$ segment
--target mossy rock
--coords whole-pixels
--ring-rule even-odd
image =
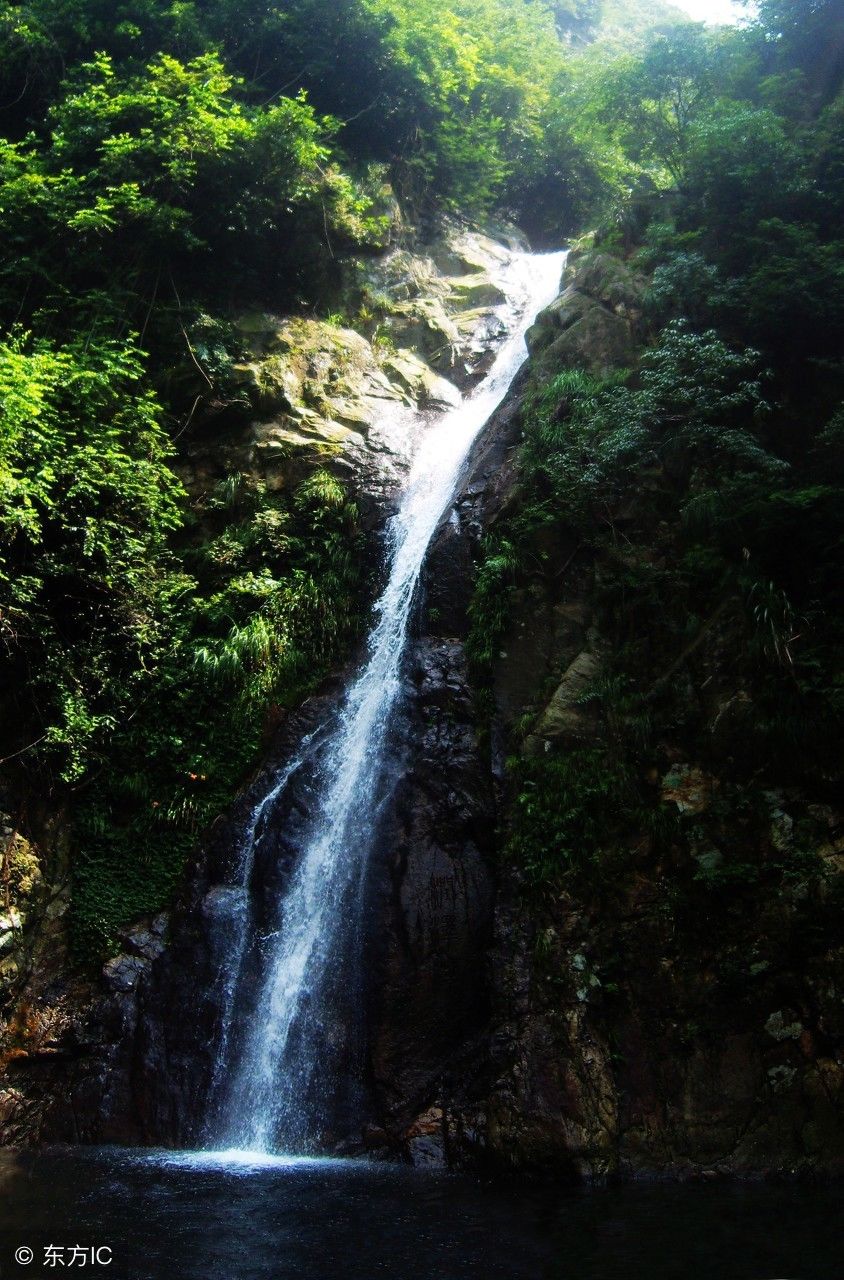
[[[450,367],[454,362],[454,354],[460,343],[460,332],[441,299],[428,297],[397,305],[386,321],[388,332],[402,347],[411,349],[420,353],[437,368]]]
[[[546,743],[562,739],[577,740],[596,736],[597,728],[594,717],[583,706],[583,695],[599,677],[602,669],[599,655],[586,648],[570,664],[564,673],[557,688],[540,717],[534,731],[525,742],[525,753],[530,756],[541,754],[546,748]]]
[[[532,372],[539,380],[546,380],[567,369],[584,369],[603,377],[618,369],[630,367],[636,363],[638,351],[629,322],[595,302],[585,306],[578,302],[574,320],[569,312],[565,329],[541,350],[534,362]]]
[[[498,306],[506,303],[506,296],[485,271],[470,275],[450,278],[448,282],[451,294],[450,300],[452,305],[462,309],[473,309]]]
[[[400,420],[390,405],[454,407],[461,397],[451,378],[467,383],[482,367],[482,360],[502,335],[495,329],[495,310],[505,299],[493,276],[509,254],[504,245],[463,227],[446,225],[433,243],[416,250],[398,249],[366,263],[349,259],[343,266],[343,314],[366,316],[383,340],[373,345],[363,334],[334,321],[307,316],[283,318],[269,313],[246,311],[234,324],[243,358],[232,371],[240,409],[223,420],[215,438],[197,439],[189,446],[182,470],[190,491],[197,495],[227,472],[255,473],[272,491],[287,488],[309,458],[330,457],[333,466],[347,466],[355,476],[385,472],[404,459]]]
[[[639,314],[647,284],[645,278],[636,273],[621,259],[594,251],[590,251],[580,255],[572,255],[569,260],[569,269],[565,275],[569,287],[589,296],[619,314],[629,317]]]
[[[531,355],[536,356],[554,342],[558,335],[585,317],[596,305],[594,300],[570,287],[546,309],[539,313],[535,322],[526,333],[526,342]]]
[[[384,359],[384,367],[392,381],[404,386],[411,397],[420,404],[453,407],[460,403],[461,397],[457,388],[445,378],[435,373],[430,367],[411,352],[406,350],[400,350]]]

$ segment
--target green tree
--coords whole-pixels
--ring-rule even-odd
[[[803,0],[798,4],[785,0],[761,0],[755,8],[758,24],[772,61],[779,66],[800,66],[806,72],[813,90],[822,104],[828,101],[839,91],[844,75],[844,14],[837,0]]]
[[[769,110],[726,102],[702,112],[687,132],[684,186],[684,220],[705,226],[707,238],[713,243],[734,246],[735,252],[723,255],[735,259],[746,237],[764,217],[809,211],[812,196],[800,147],[789,136],[782,119]]]
[[[161,410],[153,394],[142,387],[143,364],[132,344],[98,340],[61,347],[24,335],[0,345],[0,612],[6,653],[0,695],[13,734],[40,729],[41,756],[68,780],[81,777],[94,753],[106,751],[118,715],[126,712],[145,667],[165,643],[156,597],[170,571],[166,538],[179,525],[181,488],[168,464],[173,453],[161,425]],[[4,741],[6,755],[28,745],[16,738]]]
[[[657,170],[664,169],[674,182],[681,182],[685,173],[691,128],[711,101],[716,82],[716,68],[713,56],[713,37],[695,23],[666,27],[656,31],[644,51],[619,57],[601,75],[598,91],[601,96],[604,121],[616,132],[628,155],[638,163]]]
[[[40,148],[35,138],[5,145],[0,156],[4,181],[0,226],[21,251],[7,271],[7,303],[15,315],[24,289],[29,311],[46,302],[72,309],[77,298],[97,287],[97,311],[110,298],[120,312],[150,294],[154,280],[173,276],[197,289],[206,274],[197,264],[211,253],[225,254],[230,269],[264,273],[268,287],[284,285],[287,294],[316,282],[337,248],[362,241],[378,231],[367,198],[333,161],[327,126],[304,101],[283,98],[264,110],[254,111],[237,100],[238,85],[215,54],[205,54],[187,64],[162,54],[137,75],[121,76],[105,54],[78,69],[69,92],[51,109],[49,146]]]

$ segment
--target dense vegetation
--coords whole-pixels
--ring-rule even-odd
[[[536,526],[566,520],[589,541],[610,537],[593,520],[659,458],[672,476],[659,517],[672,531],[661,564],[627,568],[619,617],[617,690],[633,679],[641,637],[659,616],[666,653],[727,597],[743,601],[742,645],[760,704],[748,770],[798,750],[807,763],[830,746],[841,701],[831,656],[836,645],[842,424],[843,172],[840,15],[832,0],[794,5],[765,0],[748,31],[705,33],[660,5],[608,4],[605,36],[597,0],[295,0],[3,0],[0,4],[0,231],[6,251],[0,270],[0,636],[0,750],[16,802],[29,812],[70,808],[78,943],[87,955],[109,945],[119,924],[164,902],[192,840],[246,773],[272,708],[292,701],[350,644],[365,609],[367,579],[356,507],[336,480],[321,472],[284,497],[234,475],[205,499],[189,501],[178,478],[178,449],[239,411],[230,372],[239,355],[231,317],[250,306],[326,312],[332,307],[342,255],[378,253],[389,239],[391,192],[412,224],[449,209],[474,216],[504,212],[548,244],[603,220],[603,243],[649,273],[649,354],[639,375],[606,383],[568,377],[540,391],[528,427],[524,466],[532,501],[511,536],[513,555],[481,569],[491,611],[497,610]]]
[[[243,353],[231,319],[250,308],[329,312],[343,255],[378,252],[386,242],[393,191],[411,220],[451,207],[474,213],[510,203],[526,179],[561,192],[562,218],[576,216],[545,140],[552,117],[559,137],[567,133],[554,92],[566,64],[559,34],[577,26],[585,34],[595,5],[474,0],[445,8],[421,0],[171,3],[167,0],[4,0],[0,7],[0,233],[6,250],[0,270],[0,485],[1,755],[21,824],[37,833],[45,818],[65,808],[71,834],[76,942],[83,955],[111,946],[116,926],[164,903],[192,842],[248,772],[264,728],[322,674],[357,634],[367,599],[368,574],[355,505],[335,478],[320,472],[286,494],[268,493],[252,477],[228,476],[214,492],[188,497],[178,476],[180,448],[196,436],[238,421],[244,401],[231,370]]]
[[[632,973],[651,944],[689,979],[708,964],[731,1002],[747,997],[758,974],[780,974],[787,997],[808,954],[836,946],[841,887],[823,856],[840,787],[844,721],[844,600],[839,566],[844,548],[844,364],[842,360],[844,28],[839,5],[763,3],[751,29],[714,35],[679,26],[601,67],[590,109],[611,145],[641,172],[637,189],[617,203],[589,244],[619,260],[639,293],[639,363],[603,378],[570,368],[535,386],[525,412],[520,499],[489,539],[473,602],[472,654],[481,675],[494,664],[516,603],[544,590],[550,548],[562,540],[576,564],[593,565],[595,614],[607,648],[601,676],[582,692],[581,707],[594,718],[595,741],[542,754],[514,752],[508,854],[547,903],[564,890],[606,903],[646,882],[651,896],[633,937],[611,910],[597,913],[614,934],[600,945]],[[671,798],[690,776],[712,793],[682,809]],[[710,991],[700,1013],[724,1029]],[[536,716],[527,716],[523,733],[535,732]]]

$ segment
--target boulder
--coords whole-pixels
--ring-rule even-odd
[[[448,278],[451,304],[462,311],[492,306],[500,306],[506,302],[506,296],[502,290],[490,277],[486,272],[479,272],[465,276]]]
[[[602,377],[614,371],[635,365],[638,357],[637,339],[646,282],[618,259],[590,251],[570,256],[564,279],[566,287],[560,297],[541,313],[527,335],[528,347],[534,357],[534,375],[545,380],[566,369],[583,369]]]
[[[603,378],[617,370],[633,366],[637,360],[637,349],[629,321],[582,295],[573,294],[565,306],[559,309],[551,333],[538,352],[533,368],[534,376],[546,380],[567,369],[583,369]]]
[[[590,251],[583,253],[572,252],[569,259],[567,278],[571,288],[596,300],[616,313],[635,323],[641,316],[642,300],[647,287],[646,278],[632,270],[625,262],[613,256]]]
[[[412,352],[407,350],[400,350],[384,359],[384,368],[394,382],[404,387],[411,398],[422,406],[445,408],[455,407],[461,402],[462,396],[456,386],[445,378],[437,374],[422,360]]]
[[[536,754],[547,749],[546,744],[556,742],[562,738],[580,739],[594,736],[596,728],[594,719],[583,705],[584,695],[599,677],[602,667],[598,654],[587,648],[581,652],[566,669],[556,690],[539,718],[533,731],[526,743],[526,754]]]

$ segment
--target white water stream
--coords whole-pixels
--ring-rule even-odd
[[[458,407],[434,419],[422,437],[400,505],[388,528],[389,579],[377,606],[365,664],[348,689],[334,729],[321,747],[317,794],[298,862],[279,905],[275,930],[265,942],[265,964],[261,989],[236,1052],[230,1044],[233,1013],[248,928],[248,911],[242,899],[228,971],[224,976],[218,1075],[219,1108],[214,1142],[259,1152],[307,1150],[319,1143],[321,1122],[315,1119],[313,1098],[329,1045],[336,1053],[337,1021],[327,1009],[329,989],[334,1003],[351,942],[358,946],[365,876],[372,847],[373,807],[377,804],[388,732],[399,693],[410,611],[427,548],[451,498],[473,441],[504,397],[527,354],[523,336],[538,312],[557,296],[565,254],[511,254],[502,266],[499,282],[509,301],[505,316],[511,329],[488,375]],[[259,824],[278,799],[301,760],[282,770],[253,814],[242,851],[239,879],[244,898],[249,885]]]

